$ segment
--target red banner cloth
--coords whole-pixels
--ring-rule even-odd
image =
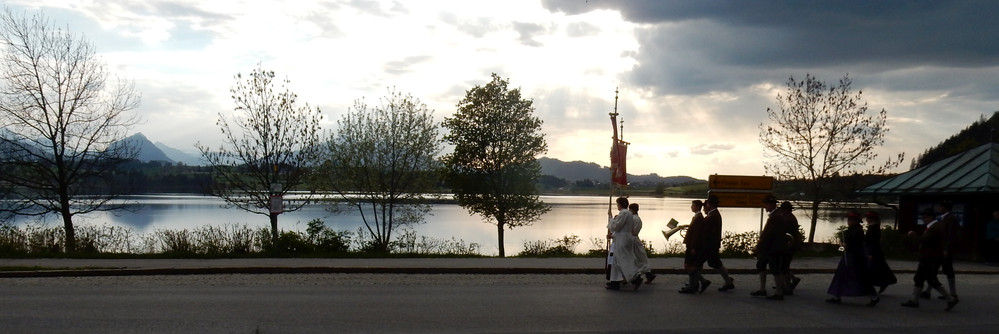
[[[613,146],[611,150],[611,160],[612,182],[619,185],[626,186],[627,184],[626,159],[628,144],[622,141],[617,141]]]

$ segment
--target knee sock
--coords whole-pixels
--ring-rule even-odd
[[[955,298],[957,298],[956,285],[956,277],[952,276],[948,276],[947,278],[949,290],[950,295]]]

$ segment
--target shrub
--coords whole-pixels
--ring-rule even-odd
[[[427,255],[431,254],[444,255],[480,255],[479,251],[480,245],[476,243],[466,243],[453,237],[450,239],[443,239],[431,238],[424,236],[418,236],[415,231],[409,230],[405,230],[400,234],[398,234],[396,240],[390,243],[390,247],[394,253]]]
[[[190,230],[186,229],[178,230],[171,230],[161,229],[154,232],[162,246],[162,252],[170,254],[195,254],[196,250],[193,235]]]
[[[531,241],[525,242],[523,251],[516,256],[552,257],[567,256],[571,256],[575,255],[574,250],[582,240],[577,235],[569,235],[561,238],[542,241]]]
[[[607,246],[608,244],[606,239],[597,237],[590,238],[591,248],[587,251],[586,255],[589,256],[603,257],[607,256]]]
[[[347,231],[335,231],[325,225],[323,221],[319,219],[313,219],[307,223],[306,238],[311,247],[314,252],[325,253],[338,253],[347,252],[351,243],[351,233]]]
[[[751,256],[752,249],[755,247],[759,239],[759,233],[755,231],[741,233],[725,232],[722,239],[722,247],[720,255],[724,257],[746,257]]]

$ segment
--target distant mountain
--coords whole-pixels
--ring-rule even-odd
[[[111,144],[112,146],[119,145],[126,145],[138,148],[138,154],[136,159],[143,162],[158,161],[172,163],[176,162],[167,156],[164,152],[157,147],[151,142],[141,133],[137,133],[120,141]]]
[[[566,162],[556,159],[544,157],[539,159],[541,166],[541,175],[548,175],[567,180],[571,182],[585,180],[590,180],[602,182],[607,182],[610,177],[610,171],[609,167],[602,167],[595,163],[579,161]],[[653,173],[652,174],[640,175],[628,174],[629,183],[636,184],[643,183],[653,185],[663,183],[669,186],[686,184],[706,181],[687,176],[677,176],[663,177]]]
[[[200,156],[197,156],[172,147],[166,145],[160,142],[156,142],[154,145],[162,151],[168,157],[173,160],[184,164],[190,166],[201,166],[205,165],[205,163]]]

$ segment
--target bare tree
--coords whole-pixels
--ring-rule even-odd
[[[278,83],[274,81],[275,73],[263,69],[259,66],[246,77],[239,73],[235,77],[237,84],[230,90],[236,106],[230,115],[219,112],[218,124],[224,137],[223,144],[215,150],[201,143],[195,144],[213,171],[215,180],[213,194],[225,200],[227,205],[249,212],[268,216],[271,224],[272,241],[277,245],[278,237],[278,215],[283,212],[297,211],[310,202],[311,192],[302,193],[293,201],[285,201],[284,197],[300,186],[306,181],[310,168],[314,166],[319,153],[319,123],[322,117],[319,108],[313,109],[307,105],[297,106],[297,95],[289,90],[287,79]]]
[[[8,7],[0,16],[0,41],[3,47],[0,69],[0,170],[0,182],[6,184],[14,203],[3,209],[21,215],[43,215],[53,213],[60,215],[65,229],[65,252],[75,252],[77,248],[73,217],[80,214],[121,209],[125,202],[111,192],[110,174],[119,163],[134,158],[137,154],[135,146],[126,144],[112,145],[126,138],[128,131],[138,120],[130,111],[137,108],[140,98],[131,82],[111,76],[105,63],[96,56],[94,46],[84,38],[56,26],[41,14],[31,16],[15,13]]]
[[[867,102],[861,102],[861,91],[852,94],[850,77],[844,76],[835,87],[806,74],[805,80],[797,81],[792,77],[788,80],[786,93],[776,97],[778,109],[767,109],[770,125],[760,124],[760,140],[765,148],[765,157],[769,160],[765,166],[766,172],[782,180],[806,181],[808,185],[807,194],[811,202],[811,222],[808,241],[813,243],[819,205],[828,199],[827,190],[837,176],[858,173],[877,157],[875,149],[883,144],[885,135],[889,130],[885,125],[887,112],[883,109],[874,115],[868,114]],[[865,173],[883,173],[901,163],[903,154],[880,165],[868,168]]]
[[[437,185],[439,165],[437,158],[441,150],[438,126],[433,117],[433,111],[414,97],[391,91],[388,97],[382,99],[379,106],[369,107],[360,100],[356,101],[352,111],[348,111],[338,123],[338,132],[327,140],[329,154],[319,175],[322,183],[335,191],[343,202],[359,211],[368,233],[372,236],[372,250],[383,252],[389,251],[392,232],[400,227],[421,223],[430,210],[433,188]]]
[[[551,208],[539,198],[536,185],[540,175],[540,164],[536,157],[548,150],[541,128],[542,121],[534,115],[533,101],[521,98],[520,89],[508,89],[509,82],[493,73],[491,83],[471,88],[458,104],[458,110],[452,117],[446,118],[443,125],[451,132],[443,138],[454,147],[454,151],[443,158],[447,184],[451,187],[458,204],[472,212],[481,216],[497,227],[499,256],[505,256],[504,229],[530,225]]]

